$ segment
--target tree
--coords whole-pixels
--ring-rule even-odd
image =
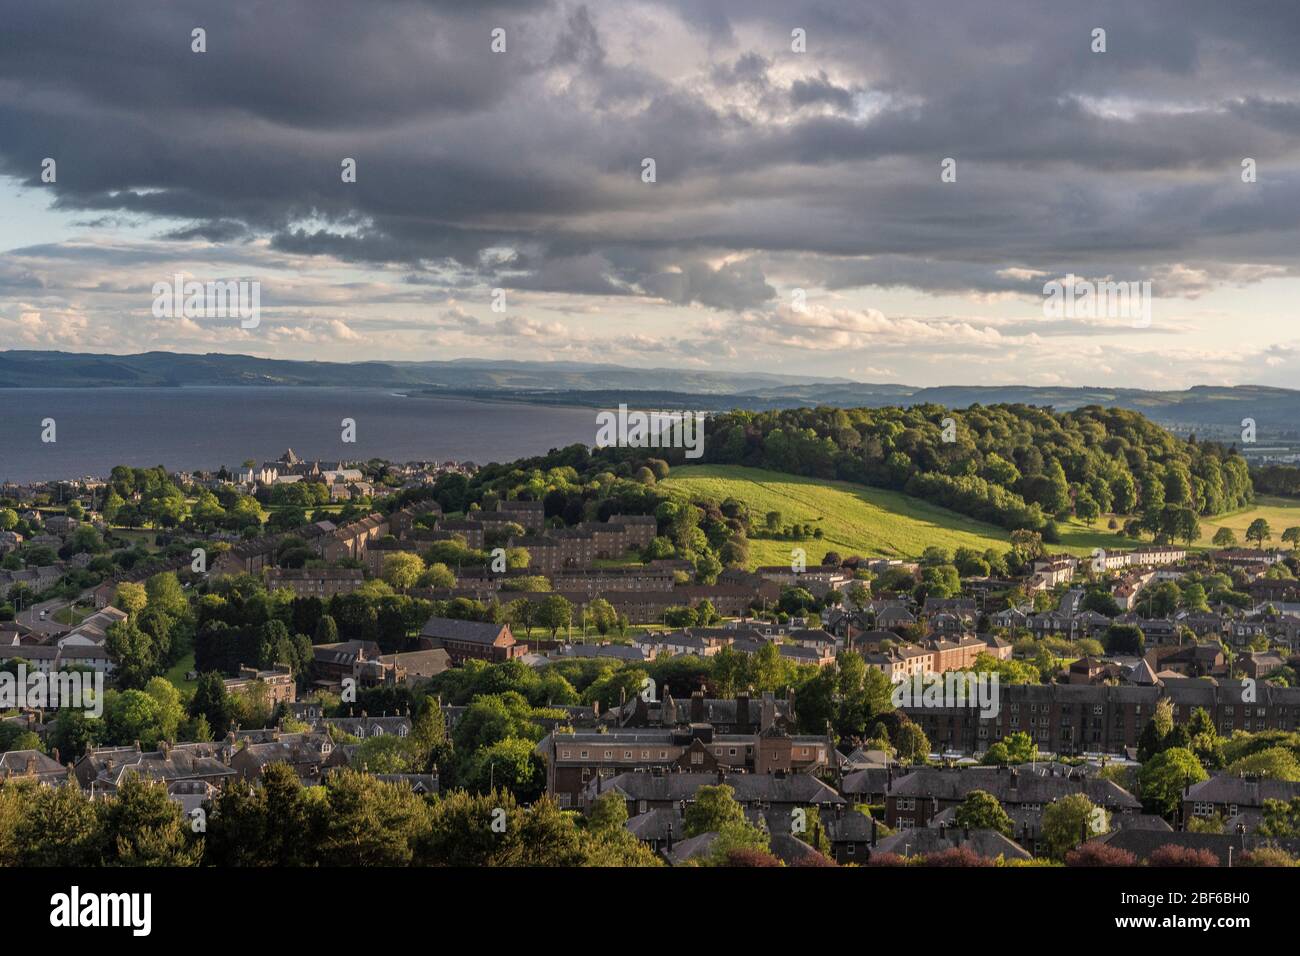
[[[119,686],[130,688],[141,688],[157,671],[159,660],[153,639],[130,618],[112,623],[106,631],[105,649],[116,668],[116,679]]]
[[[1136,866],[1138,862],[1135,854],[1122,849],[1095,842],[1088,842],[1080,845],[1066,854],[1064,860],[1066,867],[1129,867]]]
[[[498,787],[505,788],[522,800],[531,802],[541,796],[545,788],[545,768],[540,758],[534,753],[535,741],[511,735],[486,746],[465,750],[469,755],[462,763],[457,779],[472,792],[487,793]]]
[[[1156,754],[1168,748],[1170,736],[1173,730],[1172,703],[1166,698],[1158,701],[1153,716],[1148,721],[1139,737],[1137,757],[1140,762],[1145,763]]]
[[[1258,518],[1252,521],[1245,533],[1245,537],[1247,541],[1255,541],[1258,546],[1262,548],[1265,541],[1271,538],[1272,534],[1269,523],[1263,518]]]
[[[403,593],[414,587],[425,570],[424,562],[418,554],[406,552],[397,552],[384,557],[381,578],[395,589]]]
[[[899,724],[894,736],[894,744],[899,760],[905,763],[915,763],[922,762],[929,756],[931,744],[927,736],[918,724],[908,720]]]
[[[1152,867],[1215,867],[1219,866],[1218,857],[1210,849],[1198,849],[1171,844],[1167,844],[1157,848],[1148,855],[1146,865]]]
[[[12,835],[16,853],[15,865],[30,867],[78,867],[99,865],[102,857],[102,840],[95,806],[73,781],[57,786],[16,787],[9,785],[0,790],[0,800],[7,804],[11,797],[27,805],[19,817]]]
[[[1107,629],[1104,636],[1104,641],[1107,652],[1111,654],[1122,655],[1141,655],[1145,640],[1145,636],[1139,627],[1134,625],[1111,624]]]
[[[1060,798],[1044,807],[1042,814],[1040,837],[1047,854],[1052,859],[1063,860],[1067,852],[1083,841],[1087,835],[1094,833],[1098,828],[1094,826],[1094,805],[1085,794],[1079,793]]]
[[[980,763],[987,765],[997,765],[1006,766],[1031,762],[1038,758],[1037,748],[1032,738],[1026,731],[1016,731],[990,746]]]
[[[1081,491],[1075,499],[1075,514],[1089,525],[1096,521],[1101,515],[1101,508],[1093,497],[1087,491]]]
[[[739,820],[728,820],[718,827],[717,836],[710,847],[707,862],[709,866],[779,866],[781,862],[769,853],[770,843],[768,834],[743,818]]]
[[[419,587],[438,589],[442,589],[455,587],[456,581],[455,575],[445,563],[435,562],[424,571],[420,576],[417,583]]]
[[[1229,527],[1221,527],[1215,533],[1212,539],[1213,545],[1219,548],[1231,548],[1236,546],[1237,540],[1235,533]]]
[[[336,621],[332,616],[326,614],[321,616],[317,624],[313,638],[313,644],[330,644],[337,643],[339,639],[338,628]]]
[[[955,811],[955,821],[958,826],[973,829],[992,829],[1010,838],[1013,834],[1013,822],[995,796],[983,790],[972,790]]]
[[[427,840],[431,829],[429,806],[407,786],[380,781],[374,777],[345,769],[329,776],[325,783],[322,832],[317,846],[320,863],[333,866],[406,866],[413,862],[416,848]]]
[[[573,606],[567,599],[559,595],[550,595],[539,603],[535,617],[535,622],[538,626],[548,629],[553,641],[559,629],[570,627],[572,620]]]
[[[1172,747],[1155,755],[1144,763],[1138,774],[1138,778],[1142,801],[1148,812],[1161,814],[1171,819],[1178,809],[1185,786],[1207,780],[1208,775],[1198,759],[1190,750],[1179,747]]]
[[[700,786],[693,803],[689,804],[683,818],[684,831],[687,837],[693,837],[708,832],[721,832],[726,824],[742,824],[746,823],[743,808],[735,799],[733,788],[725,784]]]
[[[437,699],[426,695],[422,706],[412,725],[411,738],[414,742],[419,760],[419,768],[416,772],[427,773],[432,772],[451,755],[450,739],[448,735],[445,716]]]
[[[1269,747],[1238,759],[1228,766],[1227,772],[1235,776],[1256,776],[1291,782],[1300,782],[1300,761],[1293,750],[1283,747]]]
[[[1285,529],[1281,536],[1282,541],[1287,542],[1292,544],[1293,550],[1300,548],[1300,526],[1292,526]]]
[[[143,610],[148,602],[148,597],[145,587],[141,584],[133,582],[121,582],[116,588],[113,605],[129,615],[133,616]]]
[[[1265,799],[1263,803],[1263,811],[1257,831],[1260,836],[1278,839],[1300,839],[1300,796],[1287,801],[1274,799]]]
[[[606,791],[593,802],[588,821],[589,827],[595,831],[616,831],[622,829],[628,818],[628,813],[626,803],[622,796],[614,791]]]
[[[104,861],[106,865],[127,866],[197,866],[203,849],[183,815],[180,806],[169,798],[166,785],[162,782],[147,780],[134,773],[128,773],[118,788],[115,797],[103,805],[102,821],[106,848]]]

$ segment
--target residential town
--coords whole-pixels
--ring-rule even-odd
[[[604,497],[575,512],[561,498],[466,497],[473,467],[305,462],[289,451],[277,461],[220,476],[121,468],[110,479],[4,489],[0,504],[6,563],[0,661],[11,675],[101,674],[103,718],[86,718],[71,701],[8,709],[3,720],[0,791],[27,801],[73,788],[86,802],[163,800],[179,826],[164,857],[239,865],[219,837],[238,801],[266,791],[379,787],[374,801],[415,801],[429,817],[508,799],[524,819],[548,807],[591,838],[590,859],[622,865],[737,865],[751,857],[788,865],[1277,865],[1300,855],[1300,563],[1289,548],[1190,549],[1166,543],[1083,556],[1049,552],[1037,534],[1013,533],[1005,554],[951,554],[933,547],[909,559],[828,553],[822,564],[713,567],[671,552],[713,505],[668,502],[644,514]],[[980,683],[985,699],[920,695],[895,705],[897,688]],[[739,539],[759,530],[732,504],[729,520]],[[262,507],[270,512],[237,530],[230,516]],[[207,837],[197,849],[185,825],[202,819]],[[423,845],[413,836],[397,861],[419,860]],[[57,851],[43,838],[16,863]]]

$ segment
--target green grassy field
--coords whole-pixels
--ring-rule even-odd
[[[197,686],[197,682],[186,679],[186,674],[195,668],[195,654],[191,651],[181,659],[163,675],[169,681],[174,685],[184,691],[191,691]]]
[[[1281,534],[1287,527],[1300,526],[1300,501],[1289,499],[1260,496],[1252,508],[1226,515],[1200,518],[1202,536],[1196,544],[1201,547],[1211,547],[1211,538],[1220,527],[1227,527],[1234,531],[1240,545],[1246,546],[1245,530],[1255,518],[1263,518],[1269,523],[1272,533],[1272,539],[1266,542],[1266,546],[1286,548],[1290,546],[1281,541]],[[1249,546],[1254,547],[1253,541]]]
[[[78,625],[93,612],[93,608],[70,605],[60,609],[54,614],[54,620],[58,623],[73,626]]]
[[[804,547],[810,563],[818,561],[828,551],[869,556],[916,557],[929,545],[951,550],[962,546],[1007,549],[1008,531],[895,492],[836,481],[826,481],[737,466],[686,466],[677,468],[659,486],[684,495],[719,501],[731,496],[745,502],[759,522],[768,511],[781,511],[783,524],[806,523],[823,530],[823,538],[796,541],[750,538],[750,565],[789,564],[791,547]],[[1253,508],[1227,516],[1201,519],[1203,534],[1196,547],[1208,547],[1216,528],[1226,525],[1243,538],[1245,528],[1257,517],[1264,517],[1272,525],[1276,545],[1285,526],[1300,525],[1300,503],[1266,498]],[[1062,544],[1051,549],[1089,555],[1096,548],[1132,548],[1142,543],[1107,530],[1105,517],[1091,527],[1075,520],[1061,524]]]

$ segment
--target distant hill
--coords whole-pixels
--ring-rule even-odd
[[[0,351],[0,388],[46,387],[323,386],[397,388],[467,396],[532,402],[609,406],[621,403],[718,411],[738,408],[755,411],[822,405],[846,407],[911,406],[932,403],[952,408],[1009,403],[1050,406],[1062,412],[1093,404],[1134,410],[1171,429],[1230,440],[1240,434],[1242,418],[1253,418],[1261,437],[1300,439],[1300,391],[1264,386],[1199,386],[1179,391],[1094,387],[973,386],[918,387],[895,383],[860,383],[840,378],[681,369],[640,369],[600,363],[515,361],[480,359],[416,362],[382,361],[343,363],[267,359],[243,355],[211,353],[202,355],[155,352],[121,356],[50,351]]]

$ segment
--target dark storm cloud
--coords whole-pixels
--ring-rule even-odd
[[[59,208],[167,220],[166,238],[227,244],[268,237],[271,253],[330,256],[362,264],[403,266],[435,285],[481,281],[540,291],[643,296],[740,311],[773,299],[773,268],[794,269],[835,288],[874,284],[937,291],[1024,292],[1035,282],[1004,269],[1144,274],[1192,260],[1212,275],[1230,275],[1232,263],[1279,263],[1289,268],[1300,232],[1299,4],[1264,1],[1245,10],[1213,0],[1061,4],[829,0],[813,4],[703,0],[637,8],[603,3],[390,0],[322,5],[311,0],[251,0],[235,3],[0,3],[0,171],[55,194]],[[1258,158],[1262,181],[1246,189],[1238,177],[1242,156]],[[60,163],[57,184],[39,185],[40,162],[49,155]],[[958,160],[958,183],[939,183],[939,160]],[[1108,52],[1090,53],[1090,30],[1107,28]],[[206,28],[208,53],[190,52],[190,30]],[[808,53],[791,53],[790,30],[807,30]],[[358,182],[340,182],[342,158],[357,159]],[[507,30],[507,53],[488,51],[494,27]],[[657,161],[657,183],[639,180],[644,157]],[[671,21],[677,28],[648,34],[643,24]]]

